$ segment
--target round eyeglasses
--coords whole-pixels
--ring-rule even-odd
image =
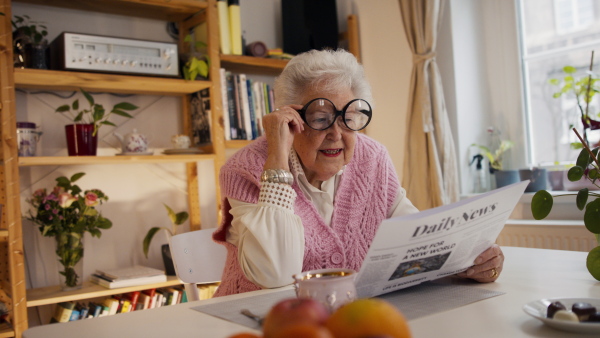
[[[358,131],[364,129],[370,122],[372,115],[372,110],[370,104],[366,101],[362,99],[355,99],[347,103],[340,112],[331,101],[325,98],[315,98],[307,103],[299,112],[304,122],[311,128],[317,130],[325,130],[331,127],[335,122],[338,116],[341,116],[344,124],[349,130]]]

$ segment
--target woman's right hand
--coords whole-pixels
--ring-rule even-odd
[[[268,157],[263,169],[284,169],[289,171],[289,156],[295,135],[304,131],[304,124],[302,119],[296,109],[302,109],[302,105],[287,105],[276,109],[262,118],[262,123],[268,145]]]

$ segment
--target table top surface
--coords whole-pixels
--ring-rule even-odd
[[[553,337],[579,336],[579,334],[569,333],[548,327],[538,320],[526,314],[522,308],[527,303],[545,298],[600,298],[600,282],[595,280],[586,269],[585,262],[587,253],[582,252],[506,247],[502,247],[506,258],[503,272],[495,283],[476,284],[472,286],[504,292],[505,294],[473,303],[447,311],[408,321],[414,337]],[[274,291],[263,290],[255,292],[187,303],[147,310],[64,323],[40,326],[29,329],[24,333],[24,338],[51,337],[138,337],[202,337],[223,338],[239,332],[253,332],[249,328],[190,309],[196,306],[241,298]]]

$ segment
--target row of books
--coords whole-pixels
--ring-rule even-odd
[[[50,323],[65,322],[111,315],[154,308],[188,302],[187,294],[183,286],[173,286],[175,287],[155,288],[139,291],[135,291],[118,295],[114,295],[101,301],[80,302],[70,301],[58,303]],[[210,299],[216,290],[217,284],[206,284],[204,285],[198,285],[200,295],[200,299]]]
[[[273,110],[274,104],[274,95],[272,86],[266,83],[247,78],[246,74],[236,74],[221,68],[220,72],[221,80],[221,91],[223,106],[224,131],[226,140],[252,140],[264,134],[261,118]]]

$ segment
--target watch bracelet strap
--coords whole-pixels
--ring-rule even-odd
[[[282,169],[265,169],[261,175],[261,182],[280,183],[291,185],[293,184],[294,180],[292,173],[286,170]]]

